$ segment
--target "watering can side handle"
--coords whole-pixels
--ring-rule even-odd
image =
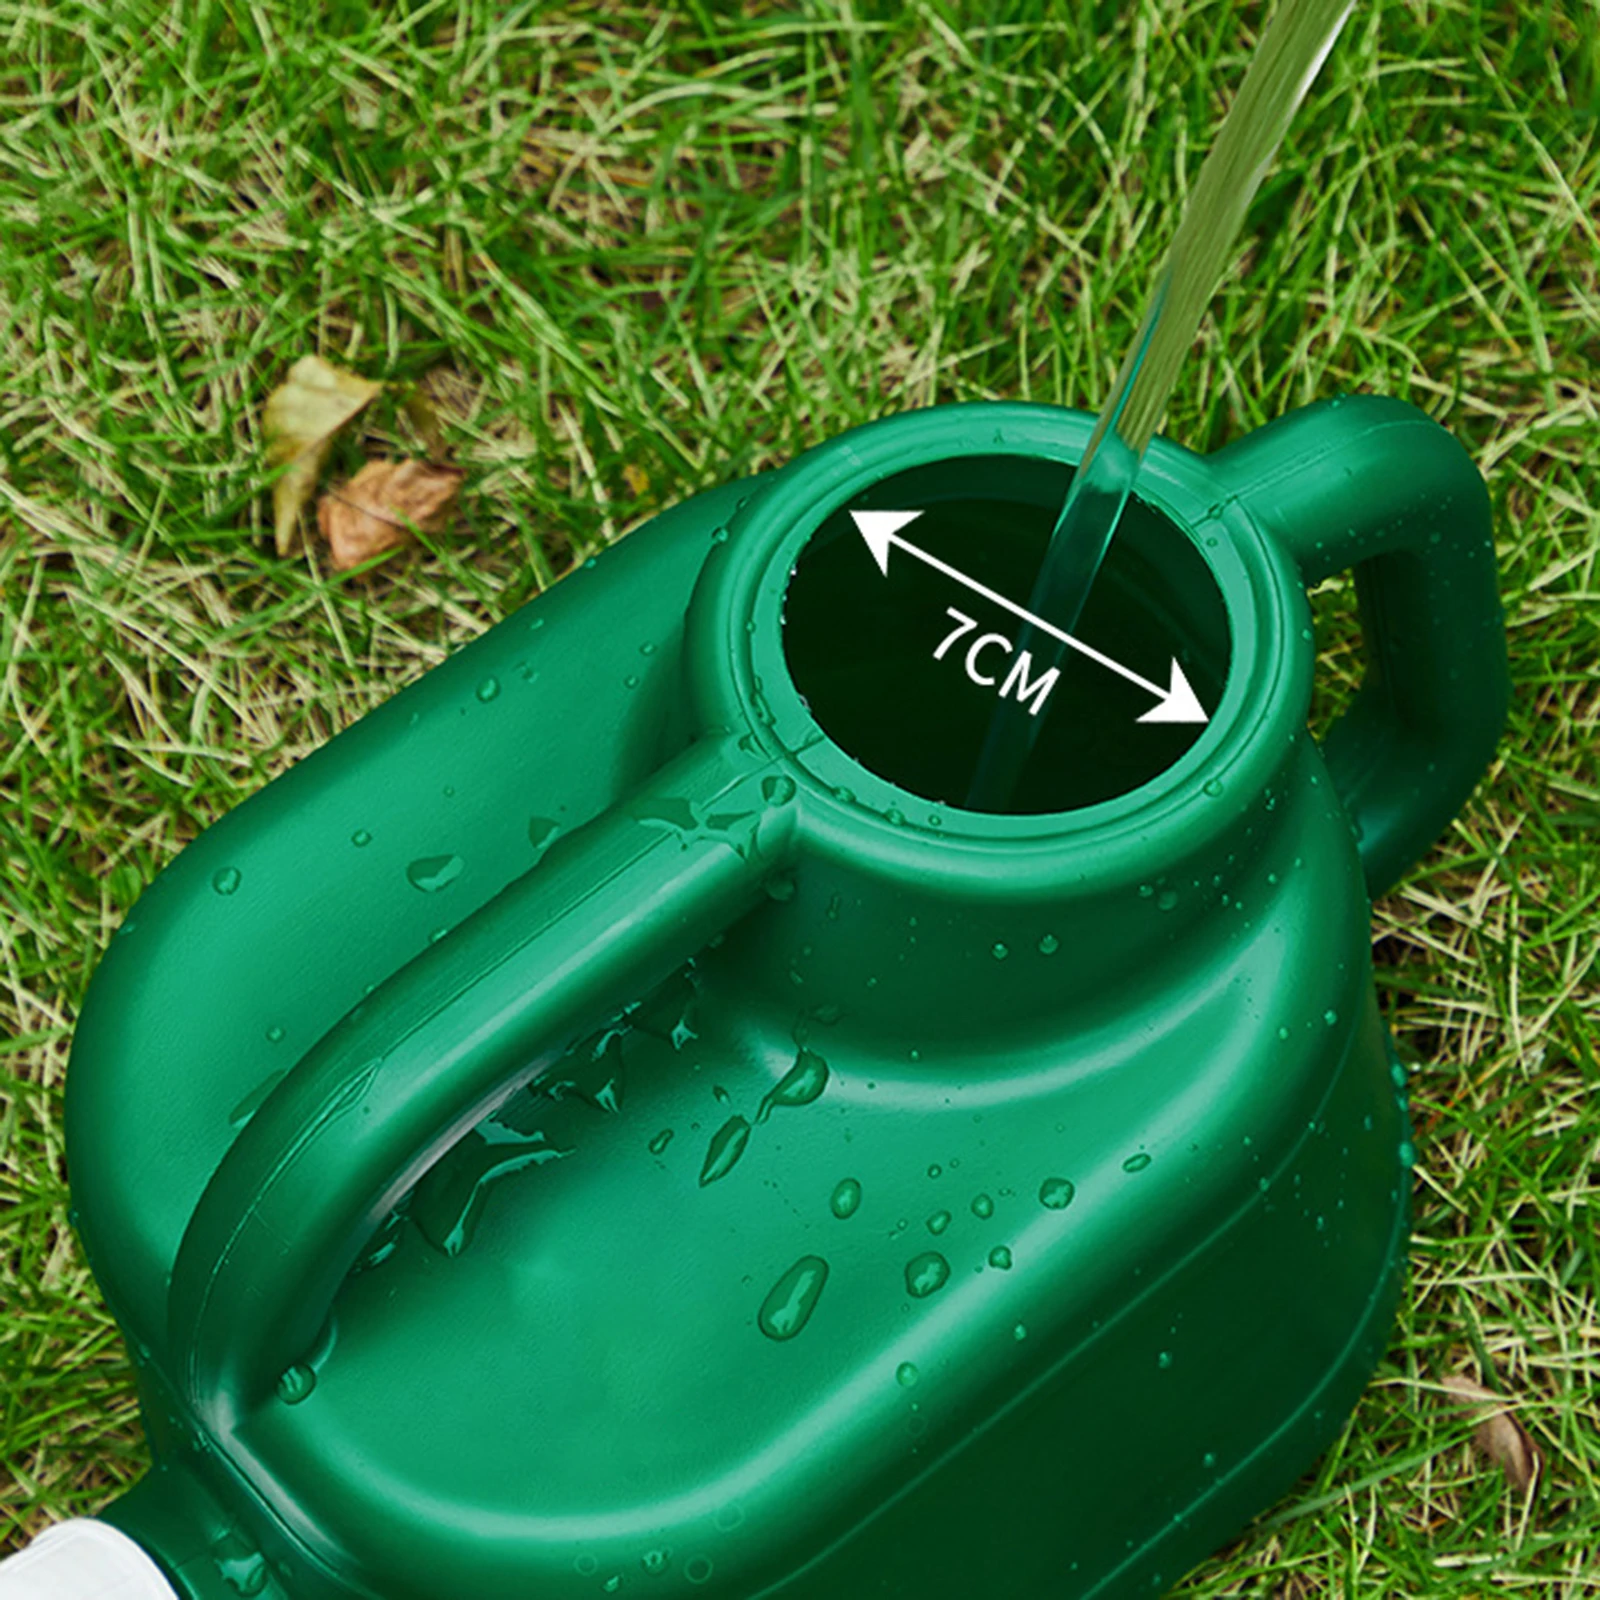
[[[543,860],[385,981],[306,1053],[246,1125],[210,1179],[180,1244],[169,1295],[168,1335],[187,1399],[199,1418],[224,1436],[271,1396],[283,1377],[315,1345],[341,1282],[381,1221],[434,1163],[492,1108],[672,971],[762,899],[764,883],[789,859],[797,832],[792,782],[772,783],[769,761],[720,736],[690,746],[635,794],[552,847]]]
[[[1369,896],[1382,895],[1433,845],[1484,773],[1503,731],[1509,700],[1509,676],[1490,507],[1485,483],[1467,452],[1449,432],[1414,407],[1389,397],[1362,395],[1324,401],[1280,418],[1209,458],[1230,493],[1287,548],[1308,585],[1353,566],[1368,663],[1361,688],[1322,744],[1334,786],[1355,824]]]

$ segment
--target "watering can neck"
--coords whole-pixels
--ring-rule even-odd
[[[800,819],[813,848],[783,897],[759,910],[760,934],[730,935],[717,958],[737,969],[739,982],[774,1006],[848,1017],[875,1031],[919,1032],[962,1047],[1026,1028],[1066,1030],[1115,1008],[1130,985],[1147,991],[1161,972],[1212,959],[1218,941],[1247,940],[1264,928],[1310,858],[1360,898],[1359,869],[1347,819],[1328,785],[1318,750],[1304,730],[1281,748],[1281,759],[1249,785],[1198,785],[1175,818],[1143,827],[1112,824],[1010,843],[927,837],[908,823],[893,828],[867,819],[851,831],[830,811]],[[938,871],[923,867],[923,851],[937,854]]]
[[[1130,983],[1148,988],[1158,970],[1202,962],[1218,937],[1243,936],[1298,859],[1330,855],[1360,891],[1349,827],[1305,727],[1312,663],[1308,608],[1299,578],[1279,546],[1238,507],[1213,509],[1213,485],[1195,459],[1173,449],[1153,452],[1155,477],[1226,605],[1229,669],[1204,731],[1184,755],[1149,781],[1076,811],[1005,816],[920,797],[884,777],[822,730],[790,676],[781,638],[790,574],[823,503],[894,463],[869,464],[820,489],[780,475],[747,505],[696,595],[687,642],[689,673],[704,720],[752,741],[798,785],[794,892],[756,913],[769,920],[761,935],[728,944],[742,980],[780,1005],[839,1008],[878,1034],[922,1029],[964,1050],[1031,1026],[1066,1030],[1114,1005]]]

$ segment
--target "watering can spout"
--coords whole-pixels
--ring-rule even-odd
[[[158,1458],[151,1471],[92,1518],[73,1518],[53,1525],[12,1557],[0,1561],[0,1600],[236,1600],[242,1595],[259,1600],[283,1600],[283,1592],[261,1548],[242,1531],[236,1519],[188,1467]]]
[[[181,1600],[149,1555],[133,1540],[108,1523],[94,1518],[71,1519],[50,1527],[23,1550],[0,1563],[0,1600]]]

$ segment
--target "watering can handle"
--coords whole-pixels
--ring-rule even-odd
[[[1474,463],[1454,436],[1417,409],[1387,396],[1352,396],[1321,402],[1286,415],[1209,457],[1227,492],[1287,547],[1307,585],[1353,566],[1368,663],[1361,689],[1322,742],[1335,790],[1354,821],[1369,895],[1376,899],[1434,843],[1480,779],[1502,734],[1509,698],[1507,657],[1488,494]]]
[[[663,978],[762,899],[763,885],[789,858],[796,832],[793,782],[773,779],[770,760],[721,737],[704,739],[661,769],[642,790],[551,847],[542,861],[386,980],[307,1052],[255,1113],[211,1177],[181,1242],[169,1294],[169,1335],[189,1402],[208,1425],[225,1433],[270,1397],[285,1372],[315,1344],[342,1280],[380,1222],[448,1148],[507,1095],[561,1058],[576,1041]]]

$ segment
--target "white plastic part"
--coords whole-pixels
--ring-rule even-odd
[[[140,1545],[109,1524],[93,1519],[71,1519],[50,1527],[19,1553],[0,1562],[0,1600],[181,1600]]]

